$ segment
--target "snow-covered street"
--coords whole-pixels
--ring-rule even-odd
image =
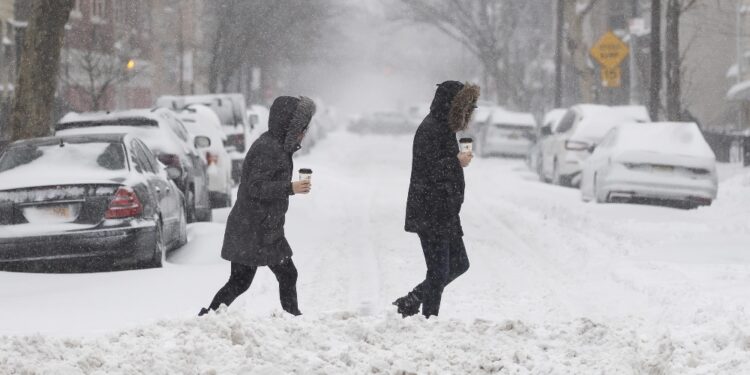
[[[411,136],[362,136],[338,131],[319,143],[311,153],[295,160],[295,168],[313,168],[313,194],[291,198],[286,230],[300,275],[298,287],[303,317],[287,317],[279,307],[277,283],[269,269],[261,268],[252,287],[227,310],[201,318],[194,317],[229,276],[229,263],[219,257],[227,209],[214,211],[214,222],[190,224],[188,245],[170,254],[165,268],[93,274],[29,274],[0,272],[0,373],[88,374],[93,373],[227,373],[477,373],[750,374],[750,173],[727,165],[720,168],[719,197],[712,206],[691,211],[651,206],[582,203],[579,191],[541,183],[520,159],[475,159],[466,172],[467,192],[461,215],[472,268],[445,290],[440,318],[427,321],[420,316],[402,320],[390,303],[424,278],[424,261],[417,236],[404,232],[403,225],[411,156]]]

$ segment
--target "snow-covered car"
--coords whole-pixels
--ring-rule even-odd
[[[616,202],[638,200],[677,201],[691,207],[711,204],[716,197],[718,188],[715,156],[695,123],[664,123],[622,124],[609,132],[586,162],[582,173],[581,192],[584,201],[595,200],[599,202]]]
[[[64,136],[30,139],[12,143],[0,156],[0,267],[7,268],[58,270],[71,263],[97,267],[142,266],[159,267],[166,251],[182,246],[187,242],[184,197],[175,184],[167,176],[164,166],[159,163],[142,141],[129,134],[102,134],[98,135]]]
[[[208,191],[212,208],[232,207],[232,188],[234,184],[232,177],[232,160],[224,146],[226,135],[222,130],[218,116],[209,108],[201,104],[192,104],[177,113],[183,124],[190,134],[194,144],[206,166],[206,172],[208,176]]]
[[[192,136],[194,144],[207,167],[209,194],[212,208],[231,207],[231,202],[233,182],[232,173],[232,160],[223,145],[226,136],[222,130],[219,118],[211,109],[203,105],[195,104],[186,107],[178,113],[179,118]]]
[[[481,133],[481,129],[486,123],[493,110],[501,108],[489,103],[479,103],[478,106],[473,113],[467,129],[460,131],[456,134],[458,139],[465,138],[471,138],[476,141]]]
[[[205,165],[193,143],[187,130],[172,111],[165,108],[155,108],[153,109],[136,109],[118,112],[70,113],[64,116],[55,126],[56,135],[104,134],[130,132],[143,141],[167,168],[168,173],[185,196],[188,221],[209,221],[213,218],[209,198],[208,179]]]
[[[201,104],[209,107],[216,113],[221,122],[223,131],[228,136],[224,144],[233,161],[232,169],[238,183],[245,154],[254,140],[259,134],[253,131],[256,124],[250,123],[245,98],[242,94],[234,93],[232,94],[217,94],[174,96],[161,96],[156,101],[156,105],[178,111],[192,104]]]
[[[580,182],[580,175],[584,162],[590,155],[594,148],[611,129],[620,124],[636,122],[641,123],[650,121],[647,109],[642,106],[611,106],[587,104],[580,104],[570,108],[552,130],[553,134],[543,143],[542,158],[542,179],[564,186],[577,186]]]
[[[545,148],[545,144],[551,141],[552,130],[562,118],[566,112],[566,109],[557,108],[547,112],[544,117],[542,123],[537,129],[535,141],[528,154],[527,159],[527,166],[533,171],[542,179],[542,167],[543,153]]]
[[[494,108],[485,123],[481,128],[475,143],[477,147],[478,156],[485,157],[493,155],[520,157],[525,157],[529,149],[534,142],[536,122],[533,116],[529,113],[514,112],[501,108]]]

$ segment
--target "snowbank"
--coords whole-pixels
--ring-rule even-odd
[[[129,374],[138,373],[161,374],[284,374],[295,373],[318,374],[353,374],[376,373],[407,374],[470,373],[556,374],[711,373],[747,373],[750,369],[750,330],[728,324],[704,322],[705,329],[688,335],[666,331],[653,334],[640,330],[637,324],[608,326],[584,318],[556,325],[528,325],[521,321],[490,321],[426,320],[418,316],[404,320],[395,314],[368,317],[349,312],[331,313],[315,317],[296,318],[280,313],[265,317],[250,317],[232,309],[200,318],[161,321],[155,324],[95,338],[50,338],[35,336],[3,338],[0,342],[0,373],[82,374]]]

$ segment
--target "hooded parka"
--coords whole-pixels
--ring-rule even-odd
[[[463,170],[457,157],[459,148],[455,133],[466,128],[479,96],[479,86],[452,81],[446,81],[438,86],[430,112],[418,128],[414,137],[412,171],[407,201],[405,230],[430,237],[447,237],[464,236],[459,215],[464,198],[465,183]]]
[[[289,202],[289,196],[294,194],[291,183],[293,168],[292,154],[300,148],[298,136],[306,130],[315,112],[315,105],[310,99],[282,96],[275,100],[270,110],[269,123],[269,130],[261,135],[251,146],[244,160],[241,179],[238,189],[237,198],[228,218],[221,255],[226,260],[250,266],[264,266],[280,264],[283,260],[292,256],[292,250],[285,237],[284,229],[285,217]]]

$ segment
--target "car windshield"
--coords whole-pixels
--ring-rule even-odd
[[[29,144],[9,148],[0,158],[0,173],[19,172],[43,173],[50,170],[74,170],[79,169],[107,171],[117,171],[126,169],[125,153],[121,144],[114,142],[92,142],[88,143],[60,143],[39,145]]]

